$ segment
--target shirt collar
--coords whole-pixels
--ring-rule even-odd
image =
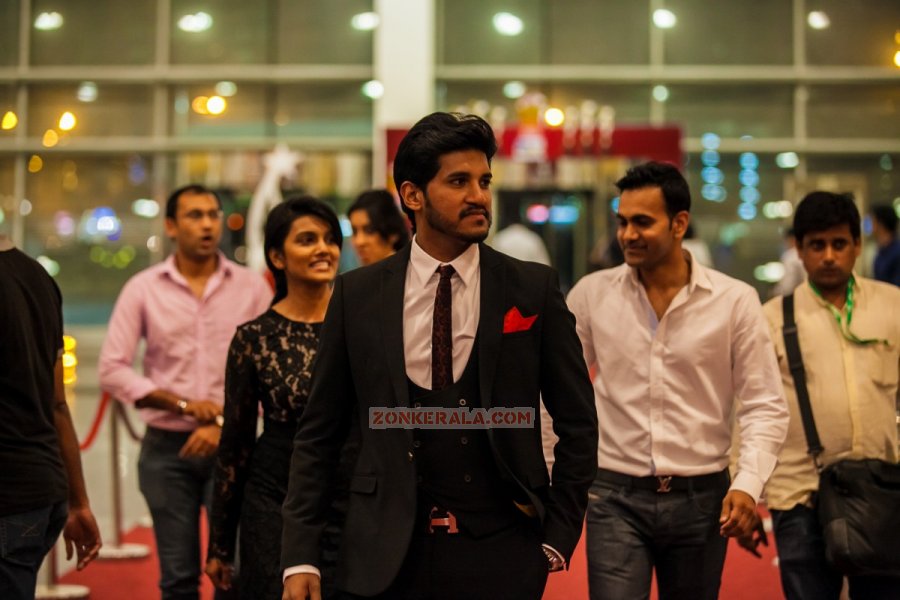
[[[167,276],[175,281],[186,284],[186,280],[177,267],[175,257],[175,253],[172,253],[163,261],[162,266],[161,274]],[[212,277],[217,279],[231,274],[232,270],[232,264],[221,251],[217,251],[218,258],[216,271],[213,273]]]
[[[411,245],[410,258],[410,267],[417,282],[420,286],[424,286],[432,276],[436,276],[437,267],[446,264],[453,266],[463,285],[467,286],[473,282],[477,274],[480,261],[479,245],[473,243],[460,255],[448,263],[441,262],[429,255],[418,243],[415,236]]]
[[[709,270],[694,259],[690,252],[683,249],[683,251],[690,264],[690,278],[687,287],[688,294],[692,294],[698,287],[709,291],[713,291],[713,285],[709,275]],[[639,279],[637,269],[629,267],[623,263],[624,268],[621,274],[622,278],[631,282],[633,286],[643,287]]]

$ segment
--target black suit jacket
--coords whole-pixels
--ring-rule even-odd
[[[402,324],[404,288],[410,252],[409,245],[390,258],[338,277],[321,334],[309,401],[302,415],[294,442],[289,488],[283,511],[282,568],[319,562],[319,542],[327,517],[331,485],[353,411],[358,414],[361,432],[360,455],[349,484],[350,496],[339,561],[337,587],[359,595],[374,595],[386,589],[398,573],[413,532],[417,489],[411,430],[368,428],[369,407],[409,407]],[[481,304],[477,340],[482,407],[534,407],[537,422],[533,428],[487,430],[493,457],[502,476],[530,498],[542,519],[545,541],[569,559],[581,534],[589,487],[596,474],[598,434],[593,394],[572,314],[568,311],[554,271],[546,266],[516,260],[481,244],[480,249]],[[541,394],[558,436],[552,485],[542,453],[539,412]],[[504,315],[514,306],[525,316],[538,315],[530,330],[503,334]]]

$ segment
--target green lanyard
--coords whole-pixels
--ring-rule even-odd
[[[817,296],[822,299],[836,320],[839,330],[845,339],[853,343],[861,345],[867,345],[881,343],[889,345],[888,340],[880,339],[862,339],[853,334],[850,330],[854,305],[854,294],[855,278],[851,275],[847,285],[845,305],[847,314],[846,325],[844,324],[841,313],[833,304],[824,299],[821,293],[811,281],[809,282],[810,286]]]

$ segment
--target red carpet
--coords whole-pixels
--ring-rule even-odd
[[[61,582],[84,585],[91,589],[90,600],[158,600],[158,562],[154,553],[147,559],[116,561],[96,561],[80,573],[74,571],[64,576]],[[778,571],[773,561],[776,555],[770,533],[770,547],[762,548],[763,559],[758,559],[739,548],[733,541],[729,547],[720,596],[721,600],[783,600],[778,577]],[[543,600],[587,600],[587,572],[583,538],[568,572],[551,575]],[[137,527],[124,537],[126,542],[147,544],[154,548],[152,530]],[[202,600],[212,600],[212,588],[204,576]]]

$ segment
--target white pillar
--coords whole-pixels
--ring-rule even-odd
[[[373,130],[373,185],[380,188],[386,184],[386,150],[385,131],[389,128],[408,128],[422,117],[435,110],[435,0],[375,0],[374,7],[380,18],[380,24],[375,32],[373,54],[374,77],[384,85],[383,97],[374,101]]]

